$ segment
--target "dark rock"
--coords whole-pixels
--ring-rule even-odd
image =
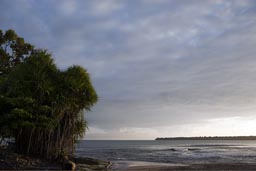
[[[64,168],[62,169],[66,170],[70,170],[74,171],[76,168],[76,164],[73,162],[69,160],[64,163]]]
[[[64,156],[63,159],[63,169],[66,170],[70,170],[74,171],[76,168],[76,164],[69,159],[68,156]]]
[[[76,163],[77,169],[78,170],[107,170],[111,168],[112,164],[110,161],[107,161],[96,159],[84,157],[76,157],[73,156],[69,158]]]

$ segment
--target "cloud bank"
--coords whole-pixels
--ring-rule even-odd
[[[232,130],[235,129],[237,134],[251,134],[256,128],[252,127],[246,131],[237,129],[252,118],[256,117],[256,57],[256,3],[252,0],[218,0],[214,1],[206,0],[177,1],[158,0],[121,1],[115,0],[103,1],[51,1],[21,0],[14,1],[2,0],[0,4],[0,13],[1,29],[5,30],[12,28],[29,42],[39,47],[48,49],[53,55],[58,66],[64,68],[73,64],[78,64],[88,69],[99,96],[99,102],[91,112],[85,114],[91,128],[86,137],[90,139],[150,139],[156,136],[193,136],[205,134],[218,135],[222,132],[216,129],[222,122],[227,124],[222,125],[224,134],[233,134]],[[229,124],[226,119],[235,120],[235,124]]]

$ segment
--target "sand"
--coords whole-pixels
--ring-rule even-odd
[[[255,164],[241,163],[225,163],[205,164],[194,164],[190,165],[176,164],[162,163],[146,162],[126,161],[119,161],[114,163],[112,167],[113,170],[134,171],[138,170],[139,171],[154,171],[183,170],[205,170],[209,171],[218,170],[218,171],[223,170],[252,170],[256,171],[256,162]]]

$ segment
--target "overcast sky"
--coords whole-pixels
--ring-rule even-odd
[[[89,130],[86,134],[86,139],[154,139],[154,137],[220,135],[256,135],[256,0],[119,0],[83,0],[79,1],[35,0],[0,0],[0,30],[13,29],[28,42],[33,44],[40,48],[48,49],[52,54],[58,66],[63,69],[74,64],[78,64],[86,68],[90,74],[93,83],[99,96],[99,101],[90,112],[84,113],[89,124]]]

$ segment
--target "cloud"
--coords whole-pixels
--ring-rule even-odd
[[[186,131],[177,125],[191,125],[199,130],[198,124],[204,122],[211,125],[206,119],[216,119],[255,116],[256,86],[255,78],[256,72],[255,48],[256,42],[255,32],[256,28],[255,17],[256,3],[252,0],[185,1],[137,1],[65,1],[61,3],[54,1],[9,1],[1,0],[0,5],[0,19],[3,30],[11,28],[28,41],[39,47],[48,49],[53,55],[58,66],[65,68],[76,63],[88,69],[95,87],[99,95],[99,103],[93,108],[92,112],[85,113],[92,130],[88,137],[95,138],[99,132],[107,136],[125,138],[123,134],[111,130],[127,130],[130,137],[139,137],[140,131],[145,130],[155,135],[156,131],[150,131],[152,127],[173,125],[177,130]]]
[[[91,135],[98,134],[104,134],[108,133],[104,130],[93,126],[90,126],[89,131],[87,134],[88,135],[93,134]]]
[[[101,16],[105,15],[109,15],[116,11],[121,9],[123,6],[123,4],[117,0],[113,0],[105,1],[95,0],[97,1],[92,1],[90,5],[91,5],[90,7],[90,11],[92,15]]]
[[[96,132],[88,132],[87,135],[94,139],[112,139],[114,140],[119,139],[123,139],[123,140],[127,139],[152,140],[158,137],[175,137],[198,136],[249,136],[254,135],[256,130],[255,121],[256,121],[255,116],[243,117],[238,116],[236,117],[229,117],[218,119],[211,119],[200,121],[202,122],[194,123],[182,124],[178,125],[162,126],[148,128],[142,127],[122,127],[118,130],[110,129],[105,129],[104,134]]]
[[[63,0],[60,4],[59,2],[59,9],[61,13],[65,16],[68,15],[66,16],[74,14],[78,8],[78,4],[79,5],[77,1],[64,0],[64,2]]]

